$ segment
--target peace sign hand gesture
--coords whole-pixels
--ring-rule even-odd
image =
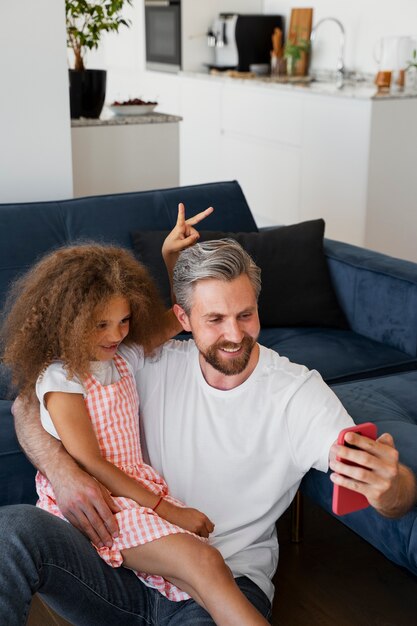
[[[213,207],[210,207],[186,220],[185,217],[185,208],[183,203],[178,204],[178,215],[176,225],[164,241],[162,248],[162,254],[168,273],[171,286],[172,288],[172,280],[173,270],[178,256],[181,251],[195,244],[199,238],[199,232],[193,227],[200,222],[213,212]]]
[[[179,252],[195,244],[199,237],[199,232],[193,227],[213,212],[213,207],[210,207],[203,211],[186,220],[185,217],[185,208],[183,203],[178,204],[178,215],[176,225],[164,241],[162,248],[162,254],[165,261],[172,255],[175,255],[175,261]]]

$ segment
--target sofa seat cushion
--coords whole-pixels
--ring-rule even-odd
[[[371,421],[378,426],[378,435],[388,431],[393,437],[400,454],[400,460],[417,474],[417,407],[415,401],[415,391],[417,387],[417,371],[331,386],[356,423]],[[401,519],[386,519],[370,507],[363,510],[343,516],[340,520],[382,552],[391,560],[417,574],[417,506]],[[302,491],[331,513],[332,493],[332,484],[328,475],[312,470],[303,478]]]
[[[309,368],[318,370],[328,384],[394,373],[408,370],[417,369],[417,358],[389,346],[365,337],[350,330],[344,330],[321,328],[276,328],[262,330],[260,336],[260,343],[275,350],[280,354],[288,357],[291,361],[304,364]]]
[[[399,374],[352,382],[348,384],[333,384],[332,388],[354,420],[371,421],[377,423],[379,432],[389,429],[385,423],[400,422],[407,423],[415,426],[417,435],[417,405],[416,400],[417,378],[417,371],[412,371]],[[407,464],[411,463],[417,473],[417,445],[408,454]],[[417,444],[416,439],[413,443]]]
[[[37,499],[35,487],[35,470],[22,451],[18,443],[15,433],[13,419],[11,413],[11,401],[0,400],[0,499],[1,505],[23,503],[34,504]]]

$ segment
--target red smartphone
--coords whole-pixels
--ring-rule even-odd
[[[369,504],[367,498],[363,495],[341,486],[333,484],[333,493],[332,510],[337,515],[343,515],[366,508]],[[374,423],[367,422],[362,424],[357,425],[342,430],[339,434],[337,442],[340,445],[345,445],[350,447],[354,447],[344,441],[346,432],[355,432],[371,439],[376,440],[377,436],[377,429]],[[354,462],[342,461],[349,465],[356,465]],[[343,459],[336,457],[340,461]]]

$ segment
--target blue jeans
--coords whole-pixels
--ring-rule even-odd
[[[192,626],[214,624],[208,613],[192,600],[172,603],[158,592],[145,586],[131,571],[123,567],[112,569],[99,557],[87,538],[68,523],[31,505],[15,505],[0,507],[0,625],[5,626],[21,626],[26,623],[32,597],[37,592],[58,614],[77,626],[113,626],[117,624],[141,626]],[[271,605],[265,594],[247,577],[239,577],[237,582],[242,591],[259,611],[269,619],[271,614]]]

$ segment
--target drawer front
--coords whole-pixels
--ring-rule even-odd
[[[254,137],[282,143],[298,147],[301,146],[304,97],[282,92],[278,93],[272,88],[267,88],[233,85],[226,85],[224,91],[221,122],[223,130],[245,134]]]

